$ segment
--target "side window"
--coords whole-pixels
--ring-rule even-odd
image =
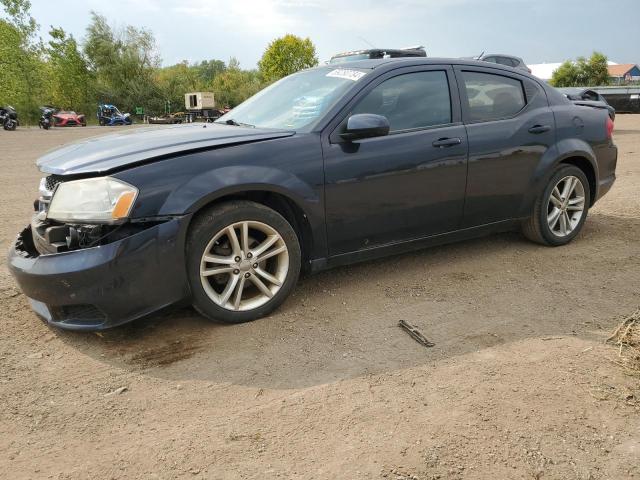
[[[382,83],[369,92],[353,109],[352,114],[368,113],[382,115],[389,120],[391,132],[447,124],[452,122],[451,107],[451,102],[447,75],[445,71],[427,71],[400,75],[387,80]]]
[[[463,71],[463,78],[467,95],[469,116],[471,121],[490,121],[513,116],[525,107],[526,103],[522,82],[516,79],[500,75],[467,71]]]

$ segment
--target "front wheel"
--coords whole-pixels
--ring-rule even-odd
[[[187,269],[192,295],[193,306],[207,318],[227,323],[238,323],[255,320],[268,314],[282,304],[297,282],[301,266],[301,254],[299,240],[294,230],[287,220],[274,210],[257,203],[246,201],[233,201],[208,209],[196,219],[190,229],[187,244]]]
[[[16,130],[17,124],[17,122],[13,120],[9,119],[4,124],[4,129],[10,131]]]
[[[587,217],[590,197],[590,188],[589,183],[583,171],[574,165],[559,165],[536,202],[531,217],[523,222],[522,229],[524,235],[532,241],[551,246],[559,246],[567,244],[575,238],[581,230]]]

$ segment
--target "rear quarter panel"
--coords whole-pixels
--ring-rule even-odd
[[[551,110],[554,116],[555,128],[555,145],[547,151],[541,159],[531,179],[531,183],[520,209],[520,216],[525,217],[529,215],[538,196],[548,181],[558,164],[573,157],[585,158],[590,164],[595,176],[595,190],[592,194],[592,202],[601,196],[600,191],[600,185],[606,177],[615,176],[617,149],[607,137],[606,126],[608,115],[606,110],[576,105],[566,99],[558,92],[553,90],[549,96]]]
[[[600,196],[599,187],[602,182],[615,179],[615,172],[617,161],[617,149],[611,139],[607,137],[607,124],[609,117],[607,110],[585,106],[570,104],[568,105],[555,105],[553,110],[556,121],[556,129],[558,140],[559,162],[573,156],[582,156],[589,160],[594,170],[596,183],[596,191],[591,193],[594,201]]]

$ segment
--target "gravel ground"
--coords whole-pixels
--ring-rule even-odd
[[[620,319],[640,306],[640,116],[618,115],[614,136],[621,150],[615,187],[591,212],[582,234],[569,246],[553,249],[529,243],[515,232],[337,269],[302,280],[292,297],[272,316],[250,324],[225,326],[208,323],[190,309],[173,309],[130,325],[97,334],[64,332],[46,327],[30,310],[3,263],[0,268],[0,478],[167,478],[250,478],[529,479],[640,479],[640,384],[614,364],[618,351],[602,343]],[[33,162],[43,152],[76,139],[104,133],[105,129],[88,127],[43,131],[21,128],[14,132],[0,131],[0,219],[0,247],[4,252],[29,218],[40,175]],[[427,350],[395,326],[402,318],[414,324],[437,345]]]

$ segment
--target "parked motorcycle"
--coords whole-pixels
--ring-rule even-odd
[[[17,113],[15,109],[11,106],[6,106],[4,107],[0,107],[0,123],[5,130],[15,130],[19,123]]]
[[[42,106],[44,107],[40,107],[41,114],[39,122],[39,127],[47,130],[53,126],[53,115],[56,111],[56,109],[52,107],[46,106]]]

